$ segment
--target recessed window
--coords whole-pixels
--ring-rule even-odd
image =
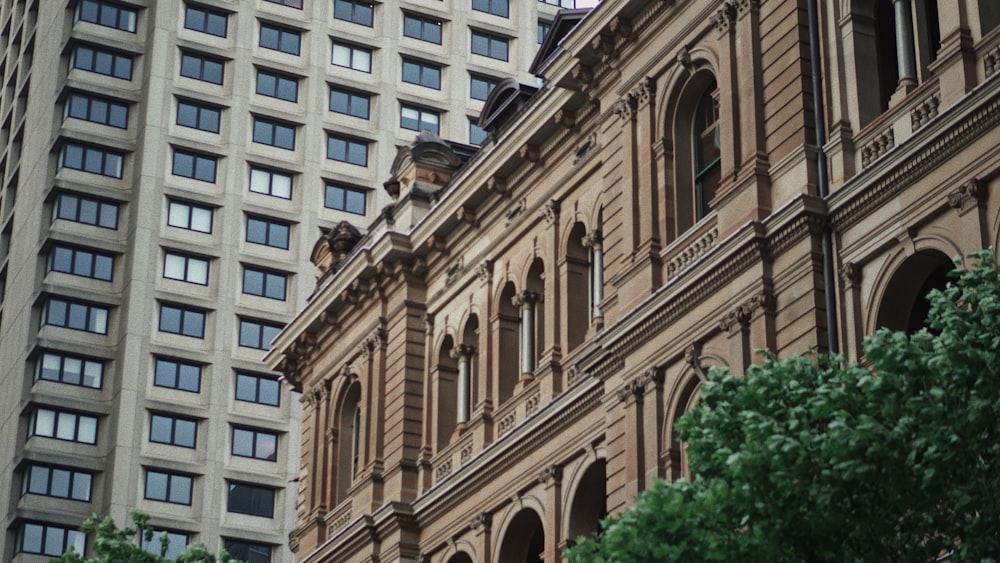
[[[298,9],[302,9],[303,4],[301,0],[264,0],[267,2],[285,6]]]
[[[243,293],[278,300],[284,301],[286,297],[287,274],[285,274],[256,268],[244,267],[243,284]]]
[[[230,482],[228,496],[227,508],[229,512],[269,518],[273,517],[275,494],[274,489],[244,483]]]
[[[236,400],[272,406],[279,406],[280,402],[280,383],[274,378],[239,372],[236,375],[236,385],[235,396]]]
[[[284,249],[288,249],[289,245],[289,236],[290,228],[289,224],[277,221],[254,217],[248,217],[247,222],[246,241],[252,243]]]
[[[154,369],[154,385],[189,392],[198,393],[200,389],[200,382],[202,367],[196,364],[164,358],[156,358]]]
[[[128,115],[128,105],[101,97],[74,92],[67,99],[65,109],[65,117],[73,118],[123,129],[127,127]]]
[[[168,211],[168,226],[205,233],[212,233],[213,213],[212,209],[178,201],[170,201]]]
[[[295,142],[295,126],[263,119],[258,117],[253,117],[253,142],[267,145],[288,150],[294,150]]]
[[[32,494],[87,502],[91,500],[92,473],[90,473],[37,464],[32,464],[27,467],[24,473],[22,488],[22,494]]]
[[[371,72],[371,51],[367,49],[351,45],[339,43],[332,43],[332,64],[336,66],[344,67],[363,72]]]
[[[283,327],[282,325],[268,323],[264,321],[253,320],[249,319],[240,319],[239,324],[239,346],[263,350],[270,350],[274,339],[279,334]]]
[[[42,408],[38,408],[32,414],[29,423],[29,437],[36,436],[51,438],[88,444],[96,444],[98,419],[96,417],[69,412]]]
[[[124,154],[100,147],[66,142],[60,155],[60,167],[83,171],[94,174],[116,178],[122,178]]]
[[[38,358],[35,379],[40,380],[54,381],[66,384],[94,388],[100,388],[102,384],[104,363],[101,361],[88,359],[73,355],[53,352],[45,352]]]
[[[144,499],[186,505],[190,505],[192,496],[193,480],[191,476],[151,470],[147,470]]]
[[[224,546],[226,550],[234,559],[251,563],[271,563],[272,546],[241,540],[232,540],[228,539],[224,541]]]
[[[284,199],[291,199],[292,189],[292,176],[288,174],[268,169],[253,167],[250,172],[250,191]]]
[[[508,5],[508,0],[472,0],[472,8],[473,10],[487,13],[506,18],[509,12]]]
[[[189,448],[196,448],[197,422],[189,419],[153,414],[151,418],[149,438],[150,442]]]
[[[721,162],[719,122],[719,106],[714,94],[716,87],[714,80],[706,89],[699,102],[694,118],[692,138],[695,197],[695,211],[696,219],[700,219],[711,211],[709,204],[714,197],[721,179]]]
[[[495,35],[478,31],[472,31],[471,38],[471,53],[504,61],[508,61],[508,39]]]
[[[551,28],[551,22],[538,21],[537,26],[537,43],[541,44]]]
[[[209,264],[208,260],[178,253],[166,252],[164,259],[163,277],[169,279],[177,280],[200,285],[207,285],[208,281]]]
[[[21,528],[17,548],[19,552],[57,557],[62,556],[71,546],[81,555],[85,554],[86,548],[86,538],[85,534],[77,530],[53,525],[25,522]]]
[[[267,49],[274,50],[293,55],[299,55],[300,51],[300,43],[301,37],[299,32],[285,28],[267,24],[261,24],[259,40],[259,46]]]
[[[368,146],[367,142],[357,140],[333,135],[328,135],[327,158],[333,160],[344,162],[360,166],[367,166],[368,152]]]
[[[487,136],[487,132],[477,124],[476,120],[469,120],[469,143],[475,145],[479,145],[483,143]]]
[[[218,133],[220,129],[221,111],[219,108],[189,101],[178,100],[176,123],[181,126],[187,127],[214,133]]]
[[[184,28],[220,37],[226,37],[227,33],[227,15],[224,13],[195,6],[187,5],[185,11],[185,19]]]
[[[329,107],[330,111],[363,119],[369,119],[370,113],[370,95],[354,91],[331,87],[330,92]]]
[[[113,256],[77,248],[58,245],[51,248],[49,254],[48,267],[49,271],[66,273],[77,276],[107,281],[111,281],[114,261]]]
[[[44,306],[43,317],[43,324],[99,334],[107,334],[107,328],[109,309],[105,307],[55,298],[49,298]]]
[[[100,0],[81,0],[77,8],[77,20],[134,33],[136,29],[137,11],[133,9],[117,4]]]
[[[132,77],[132,60],[131,56],[93,47],[78,45],[73,52],[70,67],[73,68],[130,81]]]
[[[373,4],[369,2],[354,0],[334,0],[334,18],[339,20],[346,21],[369,27],[373,27]]]
[[[56,201],[53,213],[55,219],[62,219],[113,230],[117,229],[118,217],[118,208],[117,204],[71,194],[64,193],[59,195]]]
[[[329,183],[327,183],[325,189],[324,206],[328,208],[361,215],[365,215],[366,203],[366,192],[365,190]]]
[[[470,76],[470,97],[473,99],[485,101],[493,90],[498,84],[500,80],[490,77],[474,74]]]
[[[232,456],[245,457],[269,461],[276,461],[278,436],[274,433],[257,430],[241,428],[233,428],[232,441]]]
[[[168,561],[176,560],[190,542],[190,534],[154,529],[152,536],[149,540],[141,537],[141,548],[148,553],[157,556],[161,556],[161,547],[160,536],[165,533],[168,540],[168,547],[162,558]]]
[[[439,122],[440,118],[438,112],[404,105],[401,109],[400,126],[403,128],[418,131],[428,131],[435,134],[439,134]]]
[[[577,6],[575,0],[538,0],[541,2],[546,4],[558,6],[562,8],[573,9]]]
[[[199,310],[191,309],[173,305],[162,304],[160,310],[159,331],[173,334],[202,339],[204,335],[206,312]]]
[[[410,59],[403,59],[402,64],[402,80],[405,82],[435,89],[440,89],[441,79],[441,69],[439,66]]]
[[[298,79],[290,76],[274,72],[262,70],[258,70],[256,82],[256,93],[262,95],[292,102],[297,102]]]
[[[403,36],[438,44],[442,44],[442,22],[438,20],[415,15],[414,14],[404,13]]]
[[[213,57],[185,52],[181,57],[180,75],[197,80],[219,85],[223,84],[224,78],[224,61]]]
[[[178,176],[197,180],[214,184],[216,177],[217,159],[214,157],[178,150],[174,151],[172,166],[172,174]]]

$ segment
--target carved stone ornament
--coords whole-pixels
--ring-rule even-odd
[[[948,195],[948,204],[953,208],[960,211],[967,209],[973,203],[977,203],[983,199],[984,194],[984,190],[981,183],[978,179],[974,178],[962,184],[955,192]]]
[[[453,284],[458,276],[463,270],[464,262],[462,258],[459,258],[447,268],[446,273],[446,283],[449,285]]]
[[[631,120],[634,116],[636,107],[634,98],[631,94],[627,94],[614,103],[612,110],[618,118],[627,121]]]
[[[517,308],[534,304],[542,301],[542,297],[539,293],[528,291],[524,291],[517,294],[512,297],[512,304]]]
[[[476,275],[479,280],[484,283],[489,282],[492,276],[493,264],[493,260],[485,260],[476,268]]]
[[[601,232],[597,230],[595,230],[582,237],[581,242],[585,248],[592,248],[599,251],[602,247],[603,238]]]
[[[486,185],[487,189],[496,193],[503,195],[507,194],[509,190],[508,185],[505,179],[494,176],[487,181]]]
[[[723,35],[731,30],[733,18],[733,9],[731,4],[727,2],[720,8],[716,12],[710,19],[710,23],[715,29],[719,35]]]
[[[690,73],[694,71],[694,66],[691,59],[689,47],[687,45],[683,45],[678,53],[677,57],[677,61],[684,69]]]
[[[575,113],[566,109],[560,109],[555,114],[553,119],[556,124],[567,129],[572,129],[575,125]]]
[[[626,402],[632,400],[641,398],[644,392],[644,386],[638,377],[629,381],[621,388],[616,393],[617,397],[620,402]]]
[[[702,346],[700,342],[695,342],[684,351],[684,361],[696,371],[701,371],[701,364]]]
[[[542,215],[547,224],[551,225],[557,222],[558,220],[560,208],[560,204],[557,200],[552,200],[545,204],[542,209]]]
[[[575,152],[573,163],[574,165],[578,163],[595,151],[598,146],[597,134],[592,132],[583,143],[578,146]]]
[[[649,104],[655,96],[656,88],[656,83],[654,79],[647,76],[641,80],[638,86],[632,90],[631,94],[635,101],[637,109],[640,109]]]
[[[749,328],[749,323],[752,317],[752,307],[748,304],[738,305],[734,310],[729,312],[719,323],[720,329],[727,333],[731,336]]]
[[[666,376],[663,371],[654,367],[655,368],[650,368],[644,371],[638,379],[639,383],[644,389],[651,385],[656,386],[662,385]]]
[[[489,529],[492,522],[492,515],[486,512],[482,512],[472,518],[469,523],[471,529],[478,532]]]
[[[734,7],[738,15],[742,16],[752,10],[756,12],[759,11],[759,0],[731,0],[730,4]]]
[[[470,358],[476,354],[476,347],[471,345],[459,345],[450,349],[449,356],[452,359],[457,360],[463,357]]]
[[[539,473],[538,482],[543,485],[549,486],[560,481],[562,476],[562,468],[554,464],[546,467]]]
[[[853,262],[846,262],[841,267],[840,274],[842,282],[845,287],[852,287],[860,283],[862,275],[862,270],[861,266]]]
[[[434,315],[431,313],[424,313],[422,317],[423,323],[424,321],[425,334],[429,335],[432,334],[434,325]]]

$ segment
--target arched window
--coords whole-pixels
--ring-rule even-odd
[[[570,232],[565,253],[566,273],[565,329],[567,350],[572,350],[583,343],[590,320],[590,307],[593,297],[593,290],[591,280],[591,266],[590,253],[584,244],[586,235],[586,230],[583,224],[578,222],[573,227]]]
[[[337,454],[335,481],[335,502],[340,502],[344,500],[355,476],[362,466],[362,458],[363,432],[360,383],[354,382],[349,387],[343,396],[336,414],[337,434]]]
[[[520,377],[519,311],[514,304],[516,289],[513,283],[507,282],[504,286],[499,297],[495,325],[496,349],[503,352],[493,355],[497,376],[496,398],[497,404],[503,403],[513,395],[513,391]]]
[[[671,136],[665,139],[665,176],[674,180],[666,183],[667,192],[664,196],[662,209],[664,220],[663,226],[666,243],[674,241],[711,212],[711,202],[716,195],[722,178],[721,129],[724,125],[720,120],[719,93],[714,73],[707,69],[698,69],[685,79],[674,96],[668,102],[670,109],[668,130]]]
[[[710,212],[709,202],[714,198],[721,179],[721,158],[719,128],[719,105],[716,96],[717,85],[714,79],[700,96],[694,117],[692,131],[692,155],[695,203],[695,219],[699,220]]]
[[[923,327],[930,310],[927,294],[934,289],[945,289],[948,279],[948,274],[954,267],[953,262],[943,253],[932,250],[918,252],[905,260],[891,277],[881,302],[878,307],[877,326],[905,332],[912,334]]]
[[[436,439],[436,451],[439,451],[449,443],[456,426],[457,416],[457,378],[458,372],[456,348],[450,335],[445,337],[438,355],[435,377],[437,382],[437,396],[435,401],[437,434]]]

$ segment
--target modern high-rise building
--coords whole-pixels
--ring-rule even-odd
[[[353,0],[200,0],[196,2],[139,0],[1,0],[0,5],[0,383],[0,561],[39,561],[90,541],[74,530],[90,513],[109,515],[122,522],[133,507],[149,513],[155,529],[170,531],[173,550],[200,541],[213,550],[223,546],[249,561],[289,561],[288,534],[295,524],[300,403],[260,361],[270,341],[316,287],[309,255],[322,230],[347,220],[362,230],[390,198],[379,188],[398,149],[423,129],[471,145],[484,138],[475,121],[489,92],[504,77],[535,80],[526,70],[559,6],[532,0],[458,0],[373,3]]]

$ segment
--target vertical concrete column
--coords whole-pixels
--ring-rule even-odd
[[[520,313],[520,364],[522,375],[522,381],[532,380],[535,367],[535,304],[540,301],[538,294],[529,291],[525,291],[513,297],[513,305],[518,308]]]
[[[896,35],[895,40],[896,44],[899,80],[899,87],[908,87],[916,85],[917,81],[914,48],[914,38],[911,0],[893,0]]]
[[[458,425],[463,426],[469,419],[471,396],[470,398],[471,380],[471,363],[477,349],[471,345],[460,345],[453,348],[450,353],[452,358],[457,360],[458,368],[458,376],[456,384],[456,421]]]
[[[599,305],[603,299],[604,272],[603,257],[603,240],[600,231],[595,230],[584,237],[582,243],[585,248],[589,248],[591,252],[591,266],[590,270],[591,276],[591,316],[593,322],[603,322],[603,313]]]

